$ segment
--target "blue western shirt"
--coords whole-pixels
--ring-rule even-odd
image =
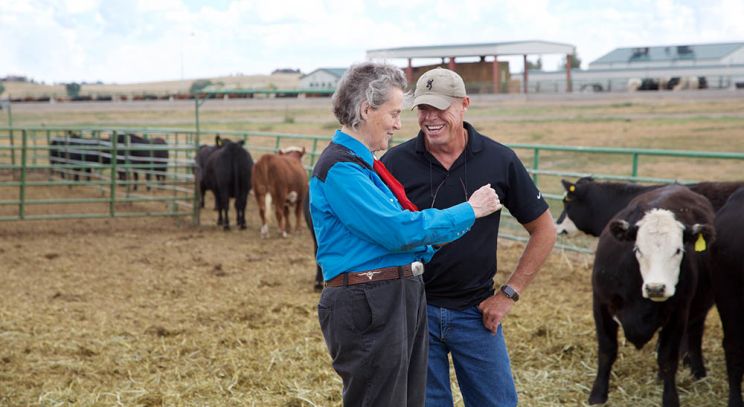
[[[426,209],[415,213],[403,209],[391,191],[373,170],[374,155],[359,141],[341,131],[337,131],[315,166],[310,182],[310,211],[318,244],[317,259],[326,281],[346,272],[361,272],[377,268],[405,265],[418,260],[428,262],[436,251],[429,245],[456,240],[467,232],[476,219],[471,205],[465,202],[447,209]]]

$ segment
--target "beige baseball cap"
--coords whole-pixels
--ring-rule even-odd
[[[437,67],[426,72],[418,79],[414,95],[414,102],[412,108],[422,104],[430,105],[440,110],[446,110],[455,98],[462,98],[467,96],[463,79],[456,72],[446,69]]]

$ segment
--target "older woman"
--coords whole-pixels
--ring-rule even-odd
[[[325,281],[318,308],[320,324],[335,369],[343,381],[343,400],[345,406],[422,406],[424,402],[428,351],[426,305],[422,278],[423,266],[435,253],[434,245],[452,241],[466,233],[477,218],[491,214],[502,207],[491,185],[482,186],[465,202],[445,210],[431,209],[419,210],[406,198],[404,189],[384,168],[372,153],[387,148],[393,133],[401,128],[400,118],[406,81],[402,70],[389,64],[362,63],[351,67],[340,81],[332,100],[334,113],[341,125],[317,162],[310,183],[310,210],[318,243],[317,258]]]

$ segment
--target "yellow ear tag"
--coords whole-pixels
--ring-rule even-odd
[[[569,187],[569,191],[571,192],[575,192],[576,187],[574,186],[576,185],[572,185]]]
[[[706,244],[705,240],[702,235],[702,233],[699,233],[698,238],[695,243],[694,246],[694,250],[697,252],[702,252],[706,250]]]

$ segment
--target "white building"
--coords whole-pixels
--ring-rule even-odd
[[[744,42],[708,44],[649,46],[618,48],[589,63],[587,70],[572,69],[573,91],[627,91],[630,80],[683,78],[687,77],[704,78],[707,88],[737,88],[744,87]],[[530,71],[531,88],[538,92],[562,92],[566,85],[561,73]]]
[[[334,90],[338,81],[346,71],[346,68],[319,68],[309,73],[302,76],[299,83],[299,89],[310,90]]]

